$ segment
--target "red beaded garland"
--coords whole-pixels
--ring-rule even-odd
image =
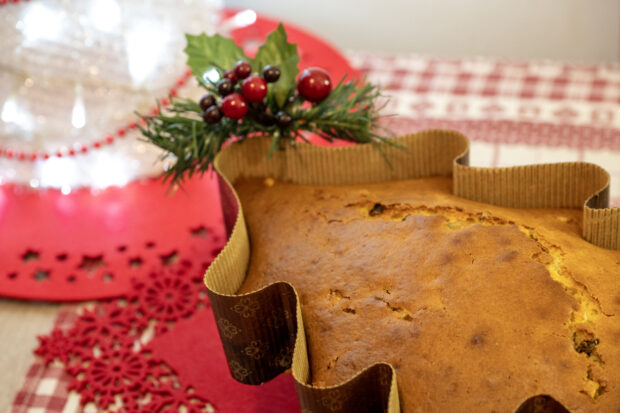
[[[32,153],[28,154],[20,151],[16,154],[12,149],[6,149],[0,148],[0,156],[10,159],[15,159],[21,161],[34,161],[40,158],[44,160],[50,159],[50,153],[40,153],[42,154]],[[66,155],[71,156],[88,153],[89,149],[88,145],[80,145],[79,142],[76,146],[79,150],[73,149],[69,150],[64,153],[60,150],[52,151],[53,156],[60,158]],[[186,69],[183,75],[175,82],[175,86],[171,88],[168,94],[172,97],[176,96],[178,92],[178,87],[185,85],[189,79],[193,75],[191,69]],[[97,149],[101,148],[103,142],[110,144],[114,143],[115,137],[111,134],[106,134],[101,141],[97,140],[90,143],[90,147]],[[124,138],[128,130],[137,129],[138,125],[136,122],[132,122],[118,129],[115,134],[120,138]],[[161,106],[166,106],[170,104],[170,100],[167,96],[159,100]],[[6,4],[10,1],[17,3],[20,1],[29,1],[27,0],[0,0],[0,5]],[[150,110],[151,115],[157,115],[161,111],[157,106]],[[139,123],[145,125],[146,121],[140,118]]]
[[[5,5],[10,3],[15,4],[19,3],[21,1],[21,2],[25,2],[29,0],[1,0],[0,1],[0,5]]]

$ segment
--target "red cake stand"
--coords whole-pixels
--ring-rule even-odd
[[[159,178],[135,180],[122,187],[112,187],[96,191],[86,188],[77,189],[66,195],[55,189],[36,189],[11,183],[0,185],[0,295],[14,298],[60,301],[78,301],[123,296],[131,287],[130,279],[143,277],[172,263],[186,261],[201,265],[212,255],[214,246],[206,240],[217,240],[223,237],[219,199],[215,180],[209,174],[184,182],[182,190],[170,191],[170,186]],[[337,80],[347,74],[356,78],[357,73],[340,53],[326,42],[291,24],[285,24],[290,41],[298,44],[301,60],[300,70],[310,66],[323,66]],[[259,16],[254,24],[232,31],[232,38],[250,54],[277,27],[278,21]],[[223,17],[232,16],[236,11],[226,10]],[[98,150],[115,150],[112,144]],[[110,130],[118,130],[119,125],[110,125]]]

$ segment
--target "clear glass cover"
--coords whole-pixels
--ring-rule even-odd
[[[74,156],[55,157],[55,153],[88,147],[136,119],[135,111],[146,113],[154,105],[157,98],[165,97],[185,70],[185,33],[213,32],[217,29],[221,0],[35,0],[0,6],[0,148],[26,153],[49,153],[51,158],[29,161],[0,157],[0,183],[13,182],[28,184],[34,187],[58,187],[68,190],[77,186],[105,187],[111,185],[121,185],[135,177],[159,174],[163,166],[158,160],[159,150],[139,139],[139,131],[130,131],[124,139],[116,139],[114,144]]]

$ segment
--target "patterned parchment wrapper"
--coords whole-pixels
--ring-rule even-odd
[[[620,249],[620,208],[609,208],[609,174],[597,165],[586,163],[561,163],[499,168],[468,167],[469,141],[462,135],[453,131],[430,130],[394,138],[401,148],[384,145],[381,152],[371,144],[342,147],[321,147],[303,144],[277,152],[269,161],[266,156],[270,142],[269,138],[255,138],[225,148],[216,158],[215,167],[219,175],[222,204],[229,241],[205,273],[205,282],[231,373],[236,380],[248,384],[263,384],[291,367],[303,413],[364,412],[400,412],[396,373],[390,364],[384,363],[372,365],[345,382],[335,386],[322,388],[311,385],[309,362],[300,303],[295,287],[286,282],[276,282],[250,294],[236,295],[245,278],[250,256],[250,244],[242,207],[231,183],[240,177],[268,177],[300,184],[331,185],[344,185],[436,176],[453,176],[453,194],[469,199],[501,206],[524,208],[584,208],[583,235],[588,241],[605,248]],[[516,412],[568,411],[549,396],[534,395],[517,408]]]

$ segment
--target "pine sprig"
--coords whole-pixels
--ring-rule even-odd
[[[297,108],[293,115],[300,129],[312,132],[331,142],[337,139],[360,143],[371,143],[390,142],[380,132],[386,132],[377,128],[380,108],[375,107],[375,102],[381,96],[379,91],[373,84],[356,82],[345,82],[343,78],[338,85],[324,101],[307,109]]]
[[[195,173],[203,173],[210,169],[216,156],[227,141],[240,141],[260,135],[271,136],[272,141],[268,156],[283,147],[286,141],[293,147],[300,140],[307,140],[307,133],[315,134],[329,141],[340,139],[352,142],[378,144],[384,143],[393,144],[386,137],[386,131],[377,127],[381,108],[376,105],[380,93],[377,87],[365,81],[347,81],[343,78],[324,100],[311,104],[295,93],[295,80],[298,59],[296,47],[287,42],[285,29],[280,25],[267,39],[255,61],[248,59],[253,68],[275,63],[280,65],[284,76],[275,83],[271,83],[265,99],[257,103],[248,102],[248,113],[241,119],[222,118],[218,122],[209,124],[203,120],[203,110],[198,102],[184,98],[170,97],[170,104],[154,116],[142,117],[147,123],[140,129],[146,139],[166,152],[163,157],[172,159],[172,165],[166,172],[166,178],[178,182],[190,177]],[[220,79],[225,72],[220,65],[224,55],[229,60],[238,58],[240,49],[218,36],[188,36],[188,61],[201,87],[217,97],[217,80],[205,73],[217,73]],[[291,122],[284,127],[275,121],[277,112],[284,112],[291,116]],[[220,53],[219,60],[208,55],[212,49]],[[189,53],[204,53],[196,56]]]

